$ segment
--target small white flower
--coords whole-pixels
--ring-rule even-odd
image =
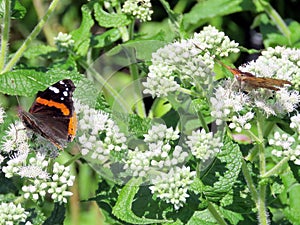
[[[67,51],[73,47],[74,43],[75,43],[70,34],[66,34],[61,32],[59,32],[57,36],[57,37],[54,38],[54,41],[59,51],[62,52]]]

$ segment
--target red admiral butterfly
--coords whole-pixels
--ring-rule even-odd
[[[30,129],[34,132],[40,135],[48,140],[61,150],[65,146],[66,142],[70,142],[74,139],[76,132],[76,127],[77,123],[75,111],[74,109],[72,96],[75,89],[75,85],[73,83],[70,79],[66,79],[58,82],[49,87],[44,91],[38,92],[37,96],[31,107],[28,112],[21,109],[19,111],[19,116],[26,127]]]

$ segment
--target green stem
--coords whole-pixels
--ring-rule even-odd
[[[256,189],[252,178],[249,171],[246,163],[245,160],[242,160],[242,171],[248,187],[252,196],[253,199],[256,204],[257,204],[258,196],[257,190]]]
[[[0,70],[1,72],[4,66],[7,54],[7,49],[9,36],[10,20],[11,2],[10,0],[5,0],[4,3],[4,7],[5,7],[4,11],[3,20],[3,25],[1,39],[1,45],[0,66]]]
[[[138,68],[136,63],[137,61],[135,55],[135,51],[131,48],[127,51],[129,51],[129,59],[130,61],[129,66],[130,74],[132,75],[135,94],[136,94],[138,99],[137,98],[136,106],[135,104],[137,114],[142,117],[146,117],[146,113],[144,104],[142,98],[142,91],[139,74]],[[129,35],[130,39],[133,39],[134,29],[134,22],[129,25]]]
[[[34,39],[35,39],[42,29],[44,25],[51,15],[56,7],[59,1],[60,0],[53,0],[48,9],[46,13],[36,26],[31,33],[24,42],[5,67],[3,71],[1,72],[4,73],[10,71],[14,66],[20,59],[22,56],[24,52],[29,46]]]
[[[47,24],[45,24],[43,28],[43,32],[47,41],[47,42],[50,46],[54,46],[55,45],[54,40],[54,36],[50,26],[48,22]],[[33,3],[34,7],[39,19],[41,19],[44,14],[45,14],[43,2],[39,0],[33,0]]]
[[[266,1],[260,0],[260,2],[264,8],[265,11],[276,25],[277,27],[284,36],[288,39],[289,43],[290,45],[291,43],[291,37],[290,39],[291,33],[287,26],[283,20],[274,8]]]
[[[217,221],[218,224],[221,225],[227,225],[226,221],[224,220],[215,208],[213,204],[209,202],[208,203],[208,209],[209,211],[212,215]]]
[[[66,167],[72,164],[74,163],[72,162],[74,162],[82,157],[83,156],[79,153],[80,154],[75,155],[69,160],[65,163],[64,162],[64,166],[66,166]]]
[[[198,109],[197,114],[202,126],[203,126],[203,128],[207,134],[208,133],[210,132],[208,127],[206,123],[203,115],[201,111],[200,112]]]
[[[284,167],[287,162],[288,162],[290,158],[288,157],[286,157],[284,158],[271,169],[262,175],[261,176],[262,179],[267,178],[273,175],[277,174],[285,168],[282,167]]]
[[[257,202],[258,214],[258,219],[260,223],[260,225],[268,225],[269,223],[267,210],[266,205],[266,183],[264,182],[260,182],[258,189],[258,198]],[[258,111],[257,113],[257,124],[258,136],[259,142],[257,143],[258,147],[259,161],[259,166],[260,176],[264,175],[266,171],[266,162],[264,145],[262,127],[260,121],[264,121],[260,113]]]

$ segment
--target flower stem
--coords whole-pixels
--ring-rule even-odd
[[[66,166],[66,167],[70,165],[74,162],[82,157],[82,156],[79,152],[79,154],[74,155],[72,158],[65,163],[64,162],[64,166]]]
[[[213,204],[209,202],[208,203],[208,209],[209,211],[212,215],[217,221],[218,224],[221,225],[227,225],[226,221],[224,220],[215,208]]]
[[[265,11],[276,25],[277,27],[280,31],[288,40],[289,44],[291,44],[291,37],[290,39],[291,33],[287,26],[283,20],[274,8],[271,6],[269,2],[262,0],[260,0],[261,5],[263,6]]]
[[[248,187],[249,189],[253,199],[256,204],[257,204],[258,194],[252,178],[247,167],[247,165],[245,161],[246,160],[242,160],[242,171]]]
[[[7,53],[7,49],[9,36],[10,18],[11,5],[11,1],[9,0],[5,0],[4,3],[4,7],[5,7],[4,11],[3,20],[2,30],[1,41],[1,45],[0,64],[0,70],[1,72],[3,68],[5,63]]]
[[[142,91],[139,74],[138,68],[136,62],[137,64],[137,61],[135,55],[135,51],[131,48],[127,50],[129,51],[129,57],[130,63],[129,65],[130,73],[132,76],[134,82],[133,83],[135,94],[135,96],[136,94],[138,99],[137,99],[135,107],[136,107],[136,110],[139,116],[144,117],[142,118],[146,117],[146,113],[144,104],[142,100]],[[129,26],[129,35],[130,39],[133,39],[134,29],[134,22],[132,22]]]
[[[259,185],[258,190],[257,208],[258,212],[258,219],[260,223],[258,224],[263,225],[268,225],[269,223],[268,215],[265,200],[266,202],[266,183],[262,181]],[[257,142],[258,147],[259,161],[259,168],[260,174],[261,176],[265,174],[266,170],[266,162],[264,145],[263,138],[263,133],[261,123],[264,120],[259,112],[257,112],[257,122],[258,138],[259,142]]]
[[[31,33],[23,43],[16,53],[15,53],[11,59],[7,64],[2,72],[3,73],[10,71],[19,60],[22,56],[25,51],[29,46],[34,39],[35,39],[42,29],[44,25],[51,15],[56,7],[59,1],[60,0],[53,0],[48,9],[46,13],[43,17],[35,27]]]
[[[288,157],[286,157],[284,158],[271,169],[267,172],[262,175],[261,176],[262,179],[267,178],[271,176],[276,174],[282,170],[284,166],[289,160],[290,158]]]

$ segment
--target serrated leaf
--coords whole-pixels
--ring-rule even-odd
[[[213,201],[217,201],[225,195],[231,190],[239,175],[242,163],[242,155],[237,144],[234,144],[228,136],[224,136],[224,145],[220,153],[218,154],[214,163],[207,174],[202,178],[202,182],[205,184],[204,189],[205,196],[209,199]]]
[[[65,214],[66,210],[65,205],[57,203],[56,203],[52,212],[50,216],[43,224],[44,225],[60,225],[64,224]]]
[[[251,1],[243,0],[211,0],[207,1],[200,1],[191,9],[189,13],[186,13],[183,17],[183,24],[186,30],[190,25],[196,25],[200,26],[208,19],[214,18],[220,16],[228,15],[233,13],[238,12],[245,10],[250,10],[255,8],[255,7]]]
[[[29,58],[27,59],[39,57],[40,56],[45,55],[57,50],[56,48],[48,45],[38,45],[28,48],[27,49],[24,53],[24,57]]]
[[[92,39],[93,43],[94,44],[92,44],[94,48],[102,48],[106,46],[110,45],[115,42],[122,37],[119,30],[115,28],[113,28],[99,35],[95,36],[94,35]]]
[[[112,14],[108,13],[102,9],[102,6],[98,3],[97,2],[94,6],[94,12],[95,18],[99,25],[106,28],[116,27],[114,28],[125,26],[131,23],[133,20],[125,14],[119,13],[121,14]]]
[[[86,6],[88,5],[83,5],[81,9],[82,13],[82,20],[81,24],[79,28],[71,32],[72,38],[74,41],[75,39],[74,48],[76,51],[76,53],[82,56],[86,56],[88,49],[90,45],[90,41],[91,35],[90,30],[94,23],[91,13],[91,10]]]
[[[0,92],[6,94],[10,95],[31,96],[35,95],[39,91],[45,90],[49,86],[59,81],[60,80],[68,78],[74,81],[80,81],[81,75],[76,72],[67,71],[56,69],[47,72],[47,73],[42,72],[33,70],[18,70],[10,71],[0,75]]]
[[[139,188],[139,187],[142,183],[142,179],[135,179],[133,178],[123,187],[119,194],[118,199],[115,206],[114,205],[112,213],[118,218],[128,223],[134,224],[138,224],[140,225],[145,224],[166,223],[171,221],[165,220],[161,220],[145,218],[142,218],[135,215],[132,210],[132,203],[137,192],[138,192]]]

